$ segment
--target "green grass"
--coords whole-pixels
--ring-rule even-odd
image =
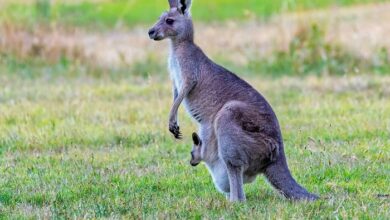
[[[280,120],[290,167],[296,179],[311,191],[321,195],[321,200],[311,203],[287,201],[278,195],[261,177],[252,184],[245,186],[248,201],[244,204],[230,204],[215,189],[204,165],[194,168],[189,165],[191,141],[190,134],[197,128],[182,109],[179,116],[184,137],[183,141],[175,141],[167,130],[168,111],[172,100],[169,80],[164,76],[153,74],[145,79],[143,73],[136,77],[135,71],[145,71],[143,64],[124,75],[108,70],[95,71],[58,65],[51,68],[13,62],[8,69],[2,62],[0,81],[0,218],[160,218],[223,218],[227,219],[242,218],[254,219],[275,218],[330,218],[389,219],[389,214],[390,127],[390,92],[388,88],[390,77],[385,75],[361,75],[338,77],[287,77],[271,78],[247,75],[246,79],[266,96],[274,108]],[[159,71],[153,67],[146,71]]]
[[[163,10],[168,9],[168,4],[166,0],[151,1],[144,1],[136,0],[130,1],[126,0],[106,1],[99,3],[95,3],[81,0],[77,3],[72,4],[59,2],[50,5],[47,0],[37,0],[35,4],[27,6],[19,3],[11,3],[0,9],[0,20],[8,20],[33,25],[37,22],[60,24],[67,26],[100,27],[130,26],[141,23],[146,23],[150,24],[156,20]],[[220,21],[232,19],[245,19],[249,17],[266,18],[270,16],[281,12],[323,8],[335,6],[344,6],[377,2],[384,2],[388,0],[318,0],[314,1],[306,0],[294,0],[290,1],[276,0],[267,0],[259,2],[255,0],[244,1],[228,0],[211,1],[203,0],[196,0],[193,6],[193,16],[196,21]]]

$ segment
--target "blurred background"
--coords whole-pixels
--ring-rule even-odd
[[[192,9],[196,32],[196,41],[208,54],[219,62],[230,63],[231,68],[238,69],[243,68],[243,72],[248,73],[272,75],[284,75],[329,74],[334,75],[351,74],[361,71],[380,73],[388,72],[390,40],[388,36],[390,29],[390,21],[389,4],[384,0],[279,0],[275,1],[265,0],[260,3],[254,0],[244,1],[217,1],[197,0]],[[150,41],[145,34],[162,12],[168,8],[165,0],[146,1],[130,0],[1,0],[0,7],[0,49],[3,67],[20,63],[35,65],[59,65],[63,68],[83,66],[103,71],[105,68],[126,69],[126,75],[141,75],[166,74],[158,70],[166,56],[166,42],[159,44]],[[105,74],[113,75],[121,73],[114,71]],[[52,74],[59,74],[57,69]]]
[[[282,199],[265,181],[259,180],[245,187],[248,203],[232,206],[214,187],[210,176],[203,165],[193,169],[189,166],[191,143],[190,135],[198,127],[180,107],[179,123],[185,139],[175,141],[168,130],[168,115],[172,100],[171,84],[167,69],[168,41],[156,42],[149,39],[147,32],[163,11],[169,8],[166,0],[0,0],[0,219],[79,219],[83,218],[138,219],[222,219],[237,218],[260,219],[351,219],[389,219],[390,101],[390,1],[374,0],[193,0],[192,13],[195,26],[195,42],[216,62],[237,73],[262,93],[273,107],[280,122],[290,168],[295,178],[310,191],[319,194],[323,199],[314,203],[292,203]]]

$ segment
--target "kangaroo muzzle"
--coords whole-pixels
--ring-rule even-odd
[[[195,166],[194,167],[198,165],[200,162],[201,161],[196,160],[194,154],[193,150],[192,152],[191,150],[191,158],[190,162],[191,166]]]
[[[192,160],[190,162],[191,166],[195,167],[196,166],[201,162],[196,162]]]
[[[163,36],[159,35],[158,32],[159,31],[157,31],[153,28],[149,30],[148,33],[150,39],[157,40],[155,41],[162,40],[163,38]]]

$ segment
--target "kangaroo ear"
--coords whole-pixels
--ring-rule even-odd
[[[193,1],[189,0],[179,0],[178,4],[178,8],[182,13],[182,14],[186,15],[190,15],[190,11],[191,3]]]
[[[170,8],[177,8],[178,6],[178,0],[168,0]]]
[[[198,135],[196,135],[198,134],[194,132],[192,135],[192,137],[194,145],[199,146],[201,143],[201,141]]]

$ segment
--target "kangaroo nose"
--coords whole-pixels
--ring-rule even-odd
[[[155,30],[151,29],[150,29],[148,33],[150,37],[155,34]]]

